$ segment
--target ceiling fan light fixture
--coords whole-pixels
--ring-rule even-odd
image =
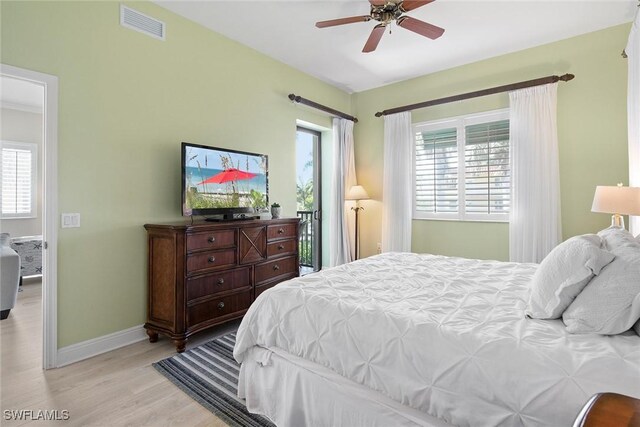
[[[379,22],[373,29],[364,47],[362,52],[366,53],[374,51],[377,47],[386,28],[390,23],[395,21],[397,25],[415,33],[434,40],[440,37],[444,33],[444,29],[420,20],[402,14],[431,3],[436,0],[369,0],[370,6],[370,14],[368,15],[322,21],[316,23],[316,27],[323,28],[359,22],[367,22],[373,19]]]

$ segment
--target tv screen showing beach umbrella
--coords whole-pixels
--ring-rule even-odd
[[[213,176],[212,176],[198,184],[199,185],[210,183],[224,183],[232,181],[245,180],[250,179],[256,176],[257,174],[240,170],[235,168],[229,168]]]
[[[198,212],[195,214],[206,214],[207,210],[233,208],[251,208],[255,211],[266,209],[268,200],[267,168],[268,160],[266,155],[196,145],[184,143],[183,148],[183,212]]]

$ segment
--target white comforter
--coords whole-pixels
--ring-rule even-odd
[[[475,260],[403,253],[390,253],[376,256],[283,283],[262,294],[251,307],[239,328],[234,356],[241,363],[244,352],[253,346],[277,348],[327,367],[343,376],[380,392],[406,405],[459,426],[570,426],[579,410],[593,393],[609,391],[640,397],[640,337],[630,333],[618,336],[572,335],[567,333],[561,321],[526,319],[524,313],[529,281],[538,265]]]

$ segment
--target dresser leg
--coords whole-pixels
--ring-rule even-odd
[[[185,352],[187,340],[185,339],[175,339],[173,341],[176,347],[176,351],[179,353]]]
[[[150,343],[154,343],[158,341],[158,333],[150,329],[147,329],[146,332],[149,338]]]

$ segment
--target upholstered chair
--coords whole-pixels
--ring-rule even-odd
[[[16,251],[10,247],[10,236],[7,232],[0,234],[0,320],[6,319],[16,302],[20,277],[20,273],[21,265],[20,258]]]

